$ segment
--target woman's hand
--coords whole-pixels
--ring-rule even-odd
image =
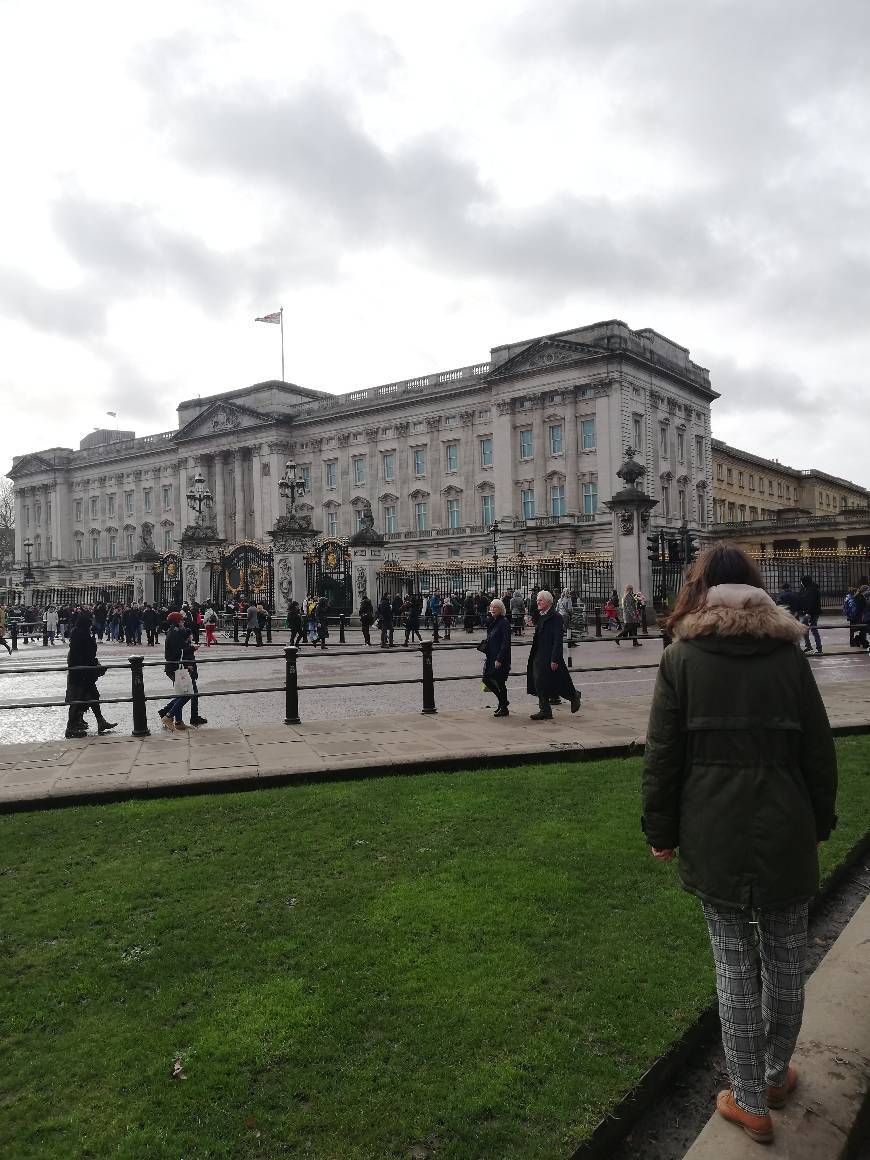
[[[674,859],[675,855],[675,848],[662,848],[650,847],[652,856],[659,861],[668,862]]]

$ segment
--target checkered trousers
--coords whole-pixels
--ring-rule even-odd
[[[752,912],[722,908],[702,901],[713,951],[724,1053],[736,1101],[746,1112],[767,1115],[766,1086],[783,1084],[801,1025],[803,1010],[808,908],[806,902],[781,910]]]

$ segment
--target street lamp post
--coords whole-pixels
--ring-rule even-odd
[[[24,584],[33,584],[35,581],[35,576],[32,571],[32,562],[31,555],[33,547],[33,542],[28,538],[23,541],[23,547],[26,553],[26,568],[24,578]]]
[[[191,487],[186,494],[188,506],[197,513],[197,526],[205,526],[204,509],[210,508],[214,502],[212,495],[206,484],[205,480],[200,471],[198,470]]]
[[[278,482],[279,492],[287,504],[286,510],[288,515],[292,515],[297,497],[301,497],[305,495],[306,488],[304,479],[298,479],[296,475],[296,464],[289,461],[285,464],[285,474]]]
[[[500,526],[497,520],[494,520],[489,530],[493,540],[493,561],[494,583],[495,595],[497,598],[499,594],[498,577],[498,563],[497,538],[500,532]]]

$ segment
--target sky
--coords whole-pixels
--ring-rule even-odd
[[[13,455],[57,445],[74,446],[94,427],[118,425],[142,435],[173,429],[179,401],[280,377],[280,331],[252,319],[284,306],[287,381],[339,393],[487,360],[490,347],[609,318],[657,330],[688,348],[722,396],[713,409],[714,436],[797,467],[816,467],[870,486],[868,375],[870,362],[870,5],[864,0],[656,0],[444,0],[436,6],[377,0],[361,5],[264,0],[153,0],[140,7],[94,0],[0,0],[3,183],[0,187],[0,468],[7,471]]]

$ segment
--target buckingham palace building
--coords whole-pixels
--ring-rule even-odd
[[[710,405],[715,398],[708,371],[692,361],[686,348],[650,329],[633,330],[616,320],[496,346],[486,362],[337,395],[276,380],[182,401],[175,430],[137,437],[133,431],[97,430],[85,436],[77,448],[55,447],[27,452],[13,459],[16,569],[29,565],[36,584],[124,581],[143,548],[157,555],[177,551],[185,528],[195,521],[185,497],[200,474],[215,501],[210,519],[222,542],[268,544],[268,534],[284,510],[277,484],[290,460],[307,488],[295,507],[322,536],[339,542],[354,535],[368,512],[384,537],[386,558],[409,561],[480,557],[492,551],[491,526],[498,520],[501,553],[609,553],[613,546],[613,518],[603,505],[621,485],[616,476],[628,445],[645,469],[644,488],[656,502],[651,527],[705,529],[713,522],[713,472]]]

